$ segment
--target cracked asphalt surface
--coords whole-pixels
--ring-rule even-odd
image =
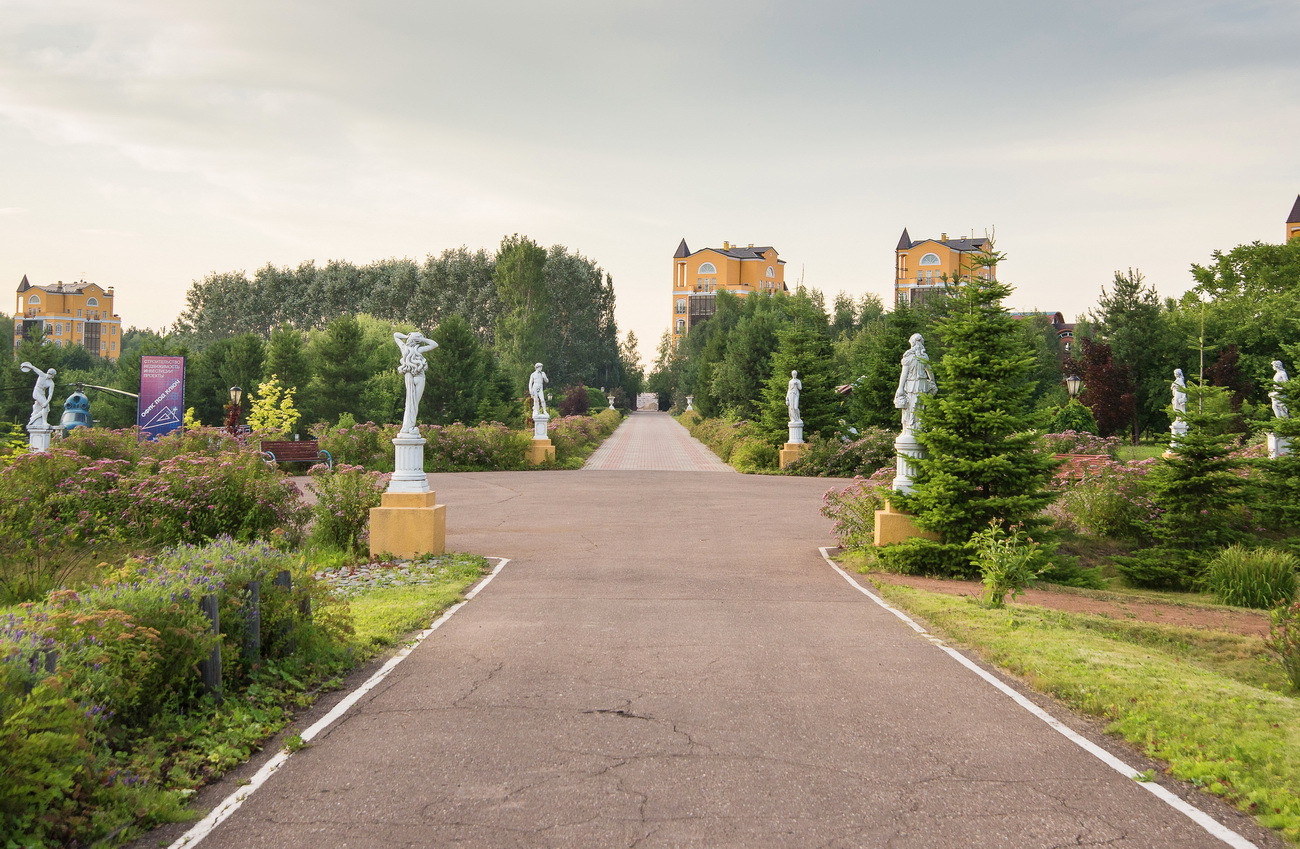
[[[353,710],[288,763],[204,842],[203,847],[1044,847],[1223,847],[1223,843],[1071,744],[847,585],[819,557],[816,547],[831,544],[828,521],[818,513],[827,480],[691,472],[582,471],[431,475],[439,501],[448,504],[448,549],[512,558],[494,582],[436,632]]]

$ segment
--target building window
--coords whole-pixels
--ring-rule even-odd
[[[90,307],[97,307],[98,303],[97,298],[91,297],[86,301],[86,305]]]
[[[900,289],[897,293],[897,302],[900,304],[908,304],[909,300],[909,293],[907,289]]]
[[[79,309],[77,309],[77,317],[82,317],[82,311],[79,307]]]
[[[773,278],[775,275],[773,266],[768,266],[766,270],[766,276],[769,278]]]
[[[675,303],[675,312],[678,314],[685,314],[686,310],[686,300],[678,298]]]
[[[28,304],[40,304],[41,301],[38,295],[31,295],[28,300]]]
[[[717,270],[714,264],[710,262],[704,262],[699,268],[699,274],[703,275],[708,274],[716,274]]]
[[[675,325],[676,333],[680,334],[685,331],[685,319],[677,319]]]
[[[939,265],[941,261],[938,255],[932,252],[922,256],[919,262],[920,265]]]

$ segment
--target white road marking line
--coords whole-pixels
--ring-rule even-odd
[[[852,586],[883,608],[899,618],[914,630],[926,636],[927,640],[1002,692],[1027,711],[1120,774],[1134,781],[1170,806],[1199,825],[1211,835],[1236,849],[1260,849],[1257,845],[1155,782],[1137,780],[1141,773],[1107,751],[1078,734],[1012,688],[927,631],[904,613],[888,604],[886,600],[860,584],[831,558],[828,547],[820,547],[819,551],[825,561]]]
[[[425,630],[419,633],[411,642],[388,661],[365,682],[339,702],[324,716],[299,735],[305,744],[331,725],[365,695],[379,685],[386,676],[419,645],[488,584],[509,561],[509,559],[488,557],[499,561],[490,573],[475,585],[465,598],[445,611]],[[293,753],[282,750],[264,764],[247,784],[225,798],[203,819],[170,845],[169,849],[194,846],[210,835],[217,826],[231,815],[287,761]]]

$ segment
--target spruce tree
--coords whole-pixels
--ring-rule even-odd
[[[949,287],[948,313],[936,323],[943,354],[934,367],[939,392],[921,408],[922,431],[917,435],[928,455],[918,463],[914,494],[905,500],[906,508],[915,513],[918,526],[940,534],[939,544],[917,539],[903,545],[894,557],[910,571],[928,571],[943,574],[972,575],[970,538],[993,523],[1005,531],[1018,525],[1037,538],[1046,527],[1040,511],[1054,498],[1048,486],[1055,465],[1050,455],[1036,451],[1032,404],[1034,354],[1002,301],[1012,291],[1008,285],[977,276]],[[993,264],[1001,255],[987,254],[976,262]]]
[[[1223,426],[1231,416],[1225,388],[1189,384],[1187,412],[1177,414],[1188,424],[1188,432],[1171,444],[1170,450],[1148,475],[1152,501],[1159,513],[1151,527],[1152,545],[1124,558],[1116,558],[1116,565],[1129,582],[1139,586],[1176,589],[1192,588],[1211,552],[1241,540],[1243,535],[1235,525],[1234,511],[1243,482],[1236,471],[1242,463],[1231,456],[1237,438]]]
[[[805,438],[817,434],[829,436],[835,432],[838,422],[839,402],[834,390],[831,347],[824,331],[805,322],[798,322],[778,333],[778,344],[772,358],[772,371],[764,389],[760,429],[772,444],[784,444],[788,438],[788,408],[786,402],[787,389],[792,371],[797,371],[802,385],[799,408]]]

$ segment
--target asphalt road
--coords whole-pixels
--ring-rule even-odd
[[[816,547],[831,544],[828,521],[818,514],[826,480],[696,472],[590,471],[432,475],[431,482],[448,509],[448,548],[512,558],[499,576],[328,731],[295,756],[201,845],[205,847],[1048,847],[1222,847],[1224,843],[1066,740],[859,593],[822,562]]]

